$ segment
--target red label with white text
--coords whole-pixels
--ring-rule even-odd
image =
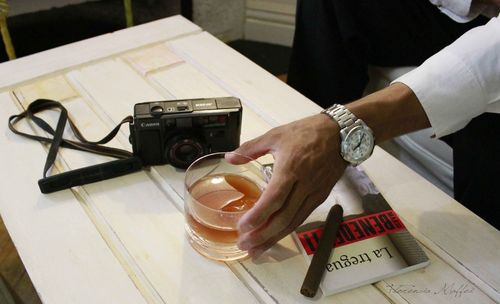
[[[338,247],[367,239],[406,229],[404,225],[393,210],[385,211],[355,218],[342,222],[339,228],[336,243],[334,247]],[[317,248],[324,228],[317,228],[310,230],[297,233],[297,236],[306,252],[309,255],[313,254]]]

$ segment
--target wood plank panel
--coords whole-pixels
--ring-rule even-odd
[[[483,286],[477,286],[477,280],[460,271],[456,270],[447,263],[448,259],[444,260],[429,249],[423,248],[431,259],[431,264],[426,268],[384,280],[376,284],[376,288],[380,290],[394,303],[434,303],[439,300],[439,303],[469,303],[473,300],[479,303],[494,303],[498,300],[495,296],[483,291]],[[289,260],[296,265],[287,265],[285,269],[293,269],[293,274],[288,273],[288,277],[301,273],[298,277],[305,275],[305,264],[303,272],[297,269],[297,264],[304,264],[303,257],[299,256],[296,248],[288,236],[279,245],[263,255],[256,263],[243,263],[248,271],[260,279],[260,282],[281,282],[290,290],[290,295],[299,288],[301,281],[290,280],[283,282],[285,270],[280,267],[284,259]],[[335,200],[343,206],[347,214],[360,212],[352,206],[353,198],[353,192],[341,178],[334,189],[333,195],[313,212],[307,221],[324,220],[329,209]],[[380,303],[376,296],[364,287],[362,294],[356,289],[326,298],[330,301],[346,303],[353,301]],[[262,274],[262,263],[277,264],[272,271]],[[421,239],[422,237],[415,228],[405,221],[412,234]],[[291,295],[283,303],[294,302]],[[435,252],[442,253],[437,249]],[[280,261],[278,265],[275,261]],[[394,290],[389,287],[393,286]],[[266,265],[264,267],[271,268]]]
[[[31,267],[45,292],[43,300],[62,299],[67,300],[53,303],[74,303],[71,298],[77,292],[90,303],[116,302],[116,293],[110,298],[106,285],[97,285],[104,280],[124,297],[133,292],[144,302],[136,286],[149,303],[234,302],[297,303],[310,302],[297,292],[305,272],[305,264],[291,238],[286,238],[259,260],[228,263],[230,270],[222,264],[208,261],[192,250],[183,236],[182,197],[183,172],[166,165],[139,173],[54,194],[44,201],[36,188],[22,194],[20,202],[26,206],[13,208],[6,203],[17,199],[10,190],[0,194],[0,211],[7,210],[11,223],[25,252],[44,245],[36,242],[26,244],[34,235],[21,235],[32,229],[23,229],[26,222],[39,228],[38,239],[47,239],[44,234],[56,226],[71,228],[54,232],[51,240],[64,242],[59,248],[81,248],[79,227],[84,230],[83,243],[94,247],[64,255],[25,254],[24,258]],[[132,106],[138,102],[174,97],[179,98],[224,93],[240,97],[244,103],[243,139],[254,137],[274,126],[318,112],[320,108],[205,32],[167,43],[168,47],[189,64],[179,63],[152,73],[134,70],[121,59],[105,60],[69,73],[70,82],[83,97],[65,101],[84,133],[97,138],[126,115],[132,114]],[[431,299],[389,291],[387,284],[407,279],[426,288],[435,288],[434,284],[469,283],[477,287],[473,299],[487,304],[492,299],[498,301],[498,259],[491,253],[484,254],[484,260],[478,261],[476,248],[498,252],[498,234],[451,199],[447,200],[404,167],[400,168],[378,148],[365,167],[389,201],[415,231],[415,235],[429,247],[433,264],[428,269],[382,282],[375,287],[370,285],[333,296],[314,300],[319,303],[345,303],[376,302],[417,303]],[[30,168],[42,167],[45,152],[40,145],[17,140],[15,146],[20,147],[14,152],[6,150],[5,143],[12,149],[11,137],[7,134],[0,135],[0,150],[10,157],[28,157],[28,165],[17,161],[8,164],[12,172],[22,166],[24,175],[33,186],[39,175]],[[74,168],[106,159],[68,150],[61,152],[60,168]],[[63,290],[61,295],[55,293],[57,286],[72,280],[80,282],[82,276],[84,285],[92,289]],[[120,48],[125,50],[160,41],[152,36],[125,43]],[[35,217],[33,209],[56,216],[77,214],[75,225],[73,217],[46,222],[48,217]],[[128,130],[123,129],[112,145],[129,148]],[[132,288],[115,283],[112,279],[117,271]],[[108,269],[113,271],[94,281],[92,276]],[[41,76],[40,68],[35,68],[25,75]],[[96,259],[89,257],[93,250],[103,250]],[[114,38],[125,41],[128,36],[119,32]],[[92,295],[84,293],[97,287],[103,289]],[[63,269],[75,267],[76,274],[67,274]],[[0,108],[0,119],[6,119],[5,108]],[[11,97],[4,93],[0,98],[12,103]],[[25,147],[38,147],[37,157],[32,157],[33,149]],[[122,51],[108,45],[115,56]],[[401,202],[409,193],[415,193],[413,198]],[[8,170],[0,174],[3,180],[9,177]],[[140,30],[132,36],[150,35]],[[390,171],[377,172],[381,164]],[[98,236],[95,241],[96,226],[105,242]],[[462,220],[469,222],[465,227],[458,227]],[[53,264],[41,263],[56,257]],[[103,263],[107,258],[112,260],[111,266]],[[225,288],[213,288],[212,281]],[[150,30],[160,31],[160,23]],[[442,231],[443,225],[454,229]],[[467,293],[462,299],[471,300]],[[441,300],[452,303],[453,298]],[[102,58],[95,54],[93,61]],[[17,222],[20,217],[28,221]],[[415,192],[415,188],[427,190]],[[135,287],[127,275],[132,277]]]
[[[280,303],[300,303],[304,301],[304,297],[298,292],[306,271],[304,258],[300,254],[291,237],[287,237],[256,263],[248,260],[237,263],[229,263],[229,265],[238,276],[247,283],[252,290],[264,301],[271,302],[276,301]],[[193,67],[188,68],[179,66],[150,76],[166,91],[175,93],[174,98],[208,97],[221,95],[226,96],[230,94],[218,84],[204,75]],[[244,103],[241,140],[245,141],[262,134],[272,127]],[[182,198],[183,194],[183,171],[177,170],[168,165],[155,168],[161,177],[166,180],[173,191]],[[379,303],[385,303],[385,298],[376,289],[370,286],[363,289],[363,296],[357,292],[336,296],[334,300],[343,303],[356,303],[362,299],[368,300],[373,299],[378,299]],[[332,299],[318,296],[316,300],[320,303],[327,303]],[[182,199],[175,200],[182,209]],[[183,78],[186,81],[178,81]],[[265,161],[271,161],[269,157]]]
[[[474,218],[474,215],[451,199],[446,199],[445,194],[416,176],[412,180],[419,183],[420,189],[426,190],[415,193],[410,186],[401,181],[399,174],[408,175],[416,174],[393,159],[388,158],[385,152],[378,150],[366,166],[367,173],[372,174],[377,171],[377,176],[371,176],[375,181],[382,180],[387,182],[376,183],[385,195],[390,190],[397,191],[397,195],[389,195],[387,199],[399,213],[420,231],[425,231],[425,235],[439,246],[443,248],[461,264],[465,264],[469,274],[476,275],[483,280],[497,292],[498,270],[498,257],[492,257],[499,251],[497,245],[500,240],[498,232],[483,223],[474,223],[465,227],[461,217],[447,216],[446,223],[452,223],[455,228],[462,225],[459,234],[456,229],[446,229],[435,219],[431,220],[441,228],[430,229],[428,224],[420,222],[424,212],[432,212],[436,207],[437,200],[448,208],[453,208],[457,212]],[[206,33],[203,33],[168,43],[173,49],[190,64],[202,71],[209,77],[230,92],[236,92],[243,101],[263,117],[270,125],[277,125],[315,113],[319,112],[319,107],[310,102],[304,97],[290,89],[269,74],[269,78],[256,66]],[[485,244],[492,249],[485,255],[486,261],[478,258],[476,250]],[[381,166],[394,170],[376,171],[381,165],[382,158],[392,166]],[[199,51],[196,45],[205,45],[204,52]],[[408,199],[408,193],[414,193],[411,204]],[[495,266],[489,269],[483,268],[486,264]],[[470,239],[476,246],[467,243]],[[209,54],[219,54],[216,58]],[[411,210],[404,208],[411,206]],[[464,230],[471,229],[468,233]],[[479,240],[474,238],[480,236]],[[463,246],[458,244],[468,244]]]
[[[0,196],[0,212],[31,278],[38,290],[41,300],[46,303],[110,303],[114,302],[125,303],[145,303],[144,299],[113,255],[71,191],[67,190],[48,195],[41,194],[36,181],[41,177],[46,152],[39,143],[23,139],[7,130],[5,124],[0,136],[0,150],[4,160],[2,165],[4,169],[0,171],[0,177],[4,182],[1,187]],[[19,112],[8,93],[0,93],[0,120],[7,121],[7,116]],[[20,180],[16,178],[15,184],[9,183],[13,174],[24,177],[24,182],[19,184]],[[66,282],[75,282],[71,289]]]
[[[192,65],[208,77],[221,86],[231,94],[239,97],[249,107],[267,121],[270,125],[275,126],[290,122],[319,112],[321,108],[307,99],[271,74],[209,34],[205,32],[167,43],[174,51],[188,63]],[[203,48],[196,47],[203,44]]]
[[[63,101],[70,98],[77,97],[78,93],[76,92],[62,75],[60,75],[53,77],[44,79],[39,81],[35,81],[17,88],[12,91],[16,97],[21,103],[24,108],[25,108],[32,102],[37,99],[52,99],[58,101]]]
[[[451,267],[427,248],[423,247],[431,262],[431,264],[425,268],[414,271],[392,278],[386,279],[376,284],[377,288],[383,291],[386,296],[394,303],[417,303],[421,304],[444,303],[457,304],[478,303],[485,303],[492,304],[496,302],[465,277]]]
[[[142,75],[145,76],[149,73],[169,66],[181,63],[183,61],[172,52],[162,43],[161,43],[156,46],[144,48],[135,51],[127,53],[120,57],[129,63],[132,67]]]
[[[86,63],[115,55],[147,45],[201,31],[199,27],[190,22],[182,16],[174,16],[126,29],[84,40],[35,54],[4,63],[0,67],[0,75],[5,75],[0,78],[0,89],[4,89],[35,78],[50,75],[55,72],[63,70],[67,70]]]
[[[294,15],[296,10],[296,1],[290,0],[274,0],[270,1],[254,0],[246,0],[246,8],[251,9],[258,10],[291,15]]]
[[[251,9],[247,8],[246,12],[246,16],[247,20],[250,19],[254,19],[262,21],[268,21],[273,23],[282,24],[294,25],[295,23],[295,15],[290,15],[282,13],[262,10]]]
[[[500,232],[414,172],[395,159],[383,150],[378,148],[370,159],[364,163],[364,167],[371,178],[377,181],[377,186],[390,204],[396,207],[399,214],[412,225],[427,239],[430,247],[435,247],[443,252],[443,259],[448,260],[450,265],[473,282],[493,299],[500,302],[500,259],[498,255],[500,251]],[[382,172],[376,169],[381,166],[386,169]],[[425,191],[417,191],[413,189],[425,189]]]
[[[151,74],[148,78],[159,87],[165,96],[177,99],[201,98],[232,96],[229,92],[225,90],[195,68],[186,64],[173,67],[170,69]],[[246,141],[261,135],[270,129],[270,126],[257,114],[249,107],[243,104],[243,111],[241,140]],[[272,160],[268,159],[264,161],[270,162]]]
[[[292,46],[295,29],[294,25],[280,23],[252,18],[246,18],[244,33],[246,41],[247,40],[263,42],[285,46],[290,47]]]
[[[295,23],[296,1],[290,0],[277,0],[271,1],[251,0],[247,0],[246,4],[245,29],[245,39],[270,43],[288,46],[292,46],[295,27]]]
[[[161,299],[167,303],[200,302],[223,302],[231,303],[235,297],[243,303],[255,303],[256,299],[225,265],[208,260],[197,253],[191,248],[184,236],[184,215],[143,171],[120,179],[115,179],[90,185],[84,187],[95,207],[120,240],[148,282]],[[92,99],[90,108],[103,109],[111,122],[120,121],[123,115],[131,114],[132,105],[137,102],[162,98],[159,94],[121,60],[115,60],[89,66],[71,74],[71,81],[75,82],[76,90],[85,89],[84,95]],[[83,132],[102,132],[110,127],[102,123],[96,114],[81,111],[77,112],[73,111],[75,116],[82,118],[80,122]],[[120,84],[115,87],[106,86],[102,79],[110,77]],[[226,288],[214,289],[209,282],[217,282]],[[78,162],[68,154],[64,156],[69,164]],[[126,141],[127,135],[121,132],[119,136],[121,142]],[[96,120],[100,121],[96,126],[90,127],[90,123]],[[128,191],[123,191],[124,185]]]
[[[20,302],[24,304],[41,304],[41,301],[31,281],[12,241],[0,216],[0,285],[5,285],[0,287],[0,303],[4,303],[4,301],[8,304],[8,298],[14,298],[17,296]]]
[[[231,96],[224,90],[223,90],[209,79],[194,68],[187,64],[181,64],[163,71],[155,73],[148,77],[148,78],[163,89],[170,96],[176,99],[203,98]]]

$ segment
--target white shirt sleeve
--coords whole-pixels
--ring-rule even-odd
[[[499,9],[497,6],[493,5],[482,4],[475,0],[430,0],[431,3],[439,8],[442,12],[455,21],[461,23],[465,23],[470,21],[482,14],[488,17],[493,17],[499,14]]]
[[[469,121],[484,112],[498,112],[500,108],[500,18],[493,18],[486,25],[475,28],[466,33],[456,41],[426,61],[419,67],[399,78],[394,81],[403,83],[412,89],[421,103],[427,115],[436,136],[440,137],[456,131],[466,126]]]

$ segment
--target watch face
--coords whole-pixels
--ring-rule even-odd
[[[354,164],[358,164],[367,159],[371,154],[373,150],[374,144],[374,138],[372,133],[369,129],[362,126],[357,126],[351,130],[346,136],[342,142],[341,149],[342,156],[348,161]]]

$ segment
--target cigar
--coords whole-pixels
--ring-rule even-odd
[[[314,297],[316,293],[322,278],[335,243],[337,238],[338,229],[343,218],[343,210],[340,205],[336,204],[330,210],[326,219],[322,236],[319,241],[318,248],[314,254],[301,288],[300,293],[307,297]]]

